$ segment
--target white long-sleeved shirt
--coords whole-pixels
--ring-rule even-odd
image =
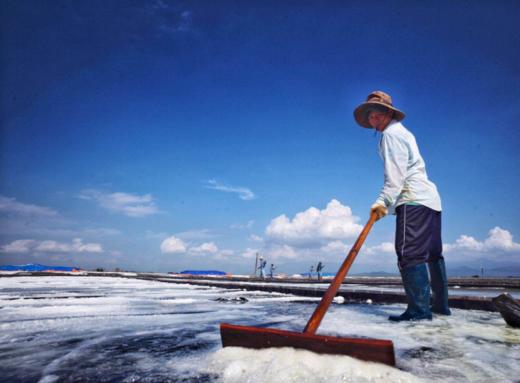
[[[379,146],[379,152],[384,164],[384,185],[375,203],[389,207],[396,207],[406,203],[423,205],[437,211],[442,211],[440,197],[435,184],[428,179],[423,158],[420,153],[414,136],[401,123],[394,120],[383,130]]]

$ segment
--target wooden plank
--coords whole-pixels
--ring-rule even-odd
[[[231,347],[229,346],[257,349],[276,347],[292,347],[298,349],[303,349],[322,354],[334,354],[345,355],[366,361],[376,362],[386,364],[391,366],[395,366],[395,358],[393,342],[389,340],[372,339],[362,338],[345,338],[295,332],[269,328],[260,328],[256,327],[232,325],[223,323],[220,327],[222,343],[223,347]]]

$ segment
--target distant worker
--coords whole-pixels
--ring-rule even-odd
[[[322,277],[321,272],[325,266],[324,265],[321,261],[317,264],[316,269],[318,277],[318,281],[321,281]]]
[[[274,275],[274,271],[276,268],[273,263],[272,265],[271,263],[270,268],[270,278],[273,279]]]
[[[260,260],[260,263],[258,268],[260,271],[260,276],[263,280],[264,279],[266,275],[265,274],[265,269],[267,262],[262,257],[258,260]]]
[[[441,200],[435,184],[428,179],[424,161],[419,151],[414,135],[399,122],[405,118],[405,114],[393,106],[391,97],[384,92],[376,91],[369,94],[366,101],[355,109],[354,118],[359,125],[365,128],[372,128],[381,133],[379,143],[379,153],[384,163],[384,184],[377,199],[371,208],[371,214],[375,214],[378,220],[388,214],[388,208],[394,209],[397,216],[396,224],[395,245],[402,280],[408,303],[406,311],[398,316],[390,316],[388,320],[401,321],[432,319],[432,312],[444,315],[451,315],[448,305],[448,287],[445,264],[442,252],[441,225]],[[433,294],[433,304],[430,308],[430,282],[428,276],[429,269]]]
[[[312,279],[312,277],[314,270],[314,265],[311,265],[310,269],[309,278],[310,279]]]

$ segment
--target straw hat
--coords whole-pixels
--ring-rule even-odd
[[[394,111],[394,120],[400,121],[405,118],[405,114],[393,106],[391,96],[384,92],[380,91],[374,91],[368,95],[366,102],[358,106],[354,111],[354,117],[357,123],[361,126],[367,128],[372,128],[368,122],[368,112],[382,106],[387,109],[390,109]]]

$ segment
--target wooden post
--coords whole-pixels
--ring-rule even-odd
[[[258,257],[259,255],[257,251],[256,255],[255,264],[254,277],[258,276],[257,275],[258,263]]]

